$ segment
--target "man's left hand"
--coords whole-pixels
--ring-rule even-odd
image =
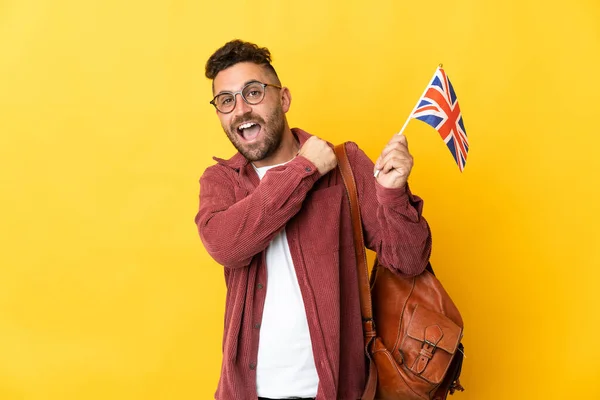
[[[405,186],[413,166],[413,158],[409,152],[407,140],[404,135],[395,135],[388,143],[375,163],[375,169],[380,171],[376,179],[379,184],[387,188],[401,188]]]

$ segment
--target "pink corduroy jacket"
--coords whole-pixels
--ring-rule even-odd
[[[216,158],[217,164],[207,168],[200,180],[200,205],[195,220],[203,243],[207,251],[224,269],[227,290],[221,374],[215,398],[219,400],[256,400],[256,364],[259,342],[259,333],[268,281],[265,262],[265,251],[270,242],[281,229],[285,229],[305,308],[319,381],[317,400],[355,400],[360,398],[366,379],[365,360],[356,268],[349,205],[339,170],[335,169],[321,177],[315,166],[304,157],[298,156],[285,165],[272,168],[261,181],[250,163],[239,153],[227,161]],[[376,252],[381,263],[402,274],[413,275],[421,273],[427,265],[431,249],[431,236],[427,222],[422,216],[422,200],[411,194],[408,188],[389,189],[377,184],[373,176],[374,164],[356,144],[348,142],[347,151],[357,182],[366,247]],[[301,146],[311,135],[299,129],[292,129]]]

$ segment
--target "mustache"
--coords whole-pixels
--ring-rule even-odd
[[[251,112],[244,114],[233,119],[230,125],[231,131],[235,130],[235,127],[240,125],[241,124],[249,121],[253,121],[258,123],[264,126],[265,122],[260,116],[256,115]]]

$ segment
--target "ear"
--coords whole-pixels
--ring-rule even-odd
[[[282,108],[284,113],[287,113],[291,105],[291,101],[292,99],[291,94],[288,88],[287,87],[283,87],[280,91],[281,93],[280,97],[281,95]]]

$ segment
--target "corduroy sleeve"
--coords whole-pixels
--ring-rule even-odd
[[[249,265],[253,257],[265,249],[272,239],[299,210],[306,195],[320,176],[316,167],[304,157],[298,156],[287,164],[270,169],[253,192],[241,200],[236,202],[235,190],[238,183],[226,170],[226,166],[216,165],[208,168],[200,179],[200,206],[195,219],[202,242],[209,253],[217,262],[228,268],[241,268]]]
[[[381,186],[373,176],[374,164],[368,157],[355,143],[349,142],[346,147],[356,180],[361,212],[366,247],[376,252],[380,263],[401,273],[408,276],[418,275],[425,269],[428,263],[431,251],[431,233],[427,222],[422,215],[423,202],[419,197],[412,195],[407,185],[400,189],[392,189]]]

